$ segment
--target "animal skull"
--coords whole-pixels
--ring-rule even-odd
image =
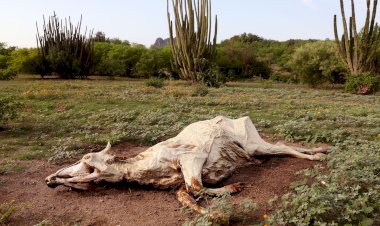
[[[202,182],[214,184],[229,176],[239,166],[249,163],[257,155],[290,155],[294,157],[312,160],[319,160],[327,150],[327,148],[306,149],[292,146],[287,146],[281,143],[273,144],[268,143],[262,139],[250,119],[246,117],[233,120],[222,116],[209,120],[196,122],[188,126],[175,137],[154,145],[133,158],[122,159],[110,154],[111,146],[109,142],[105,149],[97,153],[91,153],[84,155],[82,159],[70,166],[66,167],[47,177],[46,182],[49,187],[54,187],[61,185],[83,190],[89,190],[95,188],[98,182],[103,181],[109,182],[130,181],[135,181],[141,184],[149,184],[159,188],[177,187],[182,185],[177,194],[177,198],[182,204],[191,208],[200,213],[207,213],[206,209],[198,205],[191,195],[198,196],[203,194],[214,195],[221,195],[225,193],[234,193],[241,190],[240,184],[227,185],[221,188],[204,188]]]

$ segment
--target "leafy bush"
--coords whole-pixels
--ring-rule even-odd
[[[313,87],[326,83],[343,83],[346,73],[346,68],[338,57],[336,51],[336,44],[331,41],[318,41],[316,42],[308,43],[304,45],[297,48],[289,61],[289,65],[293,71],[301,81]]]
[[[17,71],[18,73],[33,74],[38,74],[39,60],[38,53],[37,49],[30,49],[22,48],[12,52],[10,62],[11,67]]]
[[[225,84],[227,81],[226,75],[222,73],[217,65],[212,63],[206,59],[203,58],[195,60],[198,69],[197,76],[197,81],[202,84],[211,87],[219,87]]]
[[[75,139],[71,137],[67,137],[67,138],[60,139],[57,144],[53,146],[51,150],[52,154],[48,161],[51,162],[60,164],[65,163],[74,157],[84,153],[83,149],[78,148],[78,141]]]
[[[198,85],[192,90],[191,95],[192,96],[203,96],[201,97],[208,95],[209,92],[207,86],[202,85]]]
[[[49,65],[53,70],[53,72],[57,73],[61,78],[66,79],[72,79],[78,77],[84,78],[86,76],[84,72],[86,69],[81,66],[81,63],[77,57],[73,55],[73,53],[64,50],[56,49],[53,48],[49,50],[49,53],[46,58],[49,63]]]
[[[135,76],[136,66],[140,59],[142,55],[146,52],[146,48],[141,45],[130,45],[126,43],[114,44],[116,43],[107,43],[104,42],[100,43],[95,43],[94,48],[94,67],[91,72],[96,75],[117,76]]]
[[[21,105],[20,103],[16,102],[15,102],[10,98],[0,98],[0,123],[6,120],[13,119],[17,116],[17,109],[19,109]]]
[[[293,77],[292,77],[290,73],[281,73],[275,72],[277,73],[272,73],[270,76],[270,80],[275,81],[286,83],[288,83],[295,82]]]
[[[255,49],[250,43],[242,42],[238,40],[232,40],[234,39],[223,42],[219,47],[216,58],[216,63],[222,70],[224,72],[230,76],[227,76],[231,79],[238,79],[251,78],[255,76],[261,77],[266,79],[270,77],[269,76],[271,71],[268,63],[258,60],[255,54]]]
[[[171,69],[170,59],[171,57],[171,50],[169,47],[165,47],[160,49],[152,47],[143,53],[140,58],[136,65],[135,74],[136,76],[141,77],[157,77],[162,76],[160,72],[165,71],[167,71]]]
[[[244,222],[247,215],[253,213],[258,207],[257,203],[255,203],[250,199],[246,199],[237,204],[232,204],[230,195],[227,194],[222,196],[213,198],[211,201],[211,205],[206,208],[210,214],[198,215],[193,219],[184,223],[185,226],[200,225],[204,226],[209,225],[209,226],[214,225],[228,225],[232,222]]]
[[[4,55],[0,55],[0,69],[4,69],[8,67],[9,56]]]
[[[148,79],[145,81],[145,85],[149,87],[150,85],[150,87],[161,88],[165,85],[164,83],[164,79],[159,78],[155,77],[151,77],[153,78]]]
[[[17,72],[13,69],[11,68],[7,68],[5,69],[0,69],[0,80],[9,80],[13,79],[17,76]]]
[[[355,76],[350,76],[347,80],[345,86],[345,90],[350,93],[366,95],[367,94],[371,94],[377,92],[380,88],[380,76],[379,74],[369,73],[370,72]]]
[[[7,48],[5,44],[0,42],[0,80],[10,80],[16,77],[17,73],[11,66],[10,64],[11,54],[14,52],[15,48],[16,47],[9,47]]]
[[[268,64],[264,62],[260,61],[254,61],[251,65],[252,68],[250,69],[249,73],[255,76],[265,79],[269,79],[271,72],[271,70]]]

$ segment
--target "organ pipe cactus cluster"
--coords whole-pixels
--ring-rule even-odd
[[[56,73],[62,78],[68,79],[79,78],[86,78],[89,74],[91,66],[92,68],[93,56],[93,46],[92,31],[89,32],[89,38],[86,38],[87,28],[85,30],[84,34],[81,34],[82,15],[76,27],[71,23],[70,16],[68,21],[65,17],[64,23],[55,14],[49,17],[47,24],[44,16],[43,21],[43,33],[41,36],[38,29],[38,25],[36,22],[37,30],[37,46],[41,62],[41,76],[54,72]]]
[[[349,26],[347,26],[343,0],[340,0],[340,4],[343,26],[343,33],[341,41],[339,38],[337,28],[337,18],[334,14],[334,27],[335,39],[338,47],[338,51],[345,63],[351,74],[351,75],[356,76],[364,72],[374,71],[375,53],[380,40],[380,35],[379,28],[375,22],[377,6],[377,0],[373,0],[372,13],[371,12],[371,0],[367,0],[367,9],[365,25],[361,33],[358,34],[356,22],[354,0],[351,0],[351,5],[352,15],[349,19]]]
[[[217,15],[215,18],[214,34],[212,39],[212,31],[211,0],[171,0],[174,13],[175,35],[173,31],[173,23],[170,16],[169,9],[169,0],[167,0],[167,13],[170,37],[170,43],[172,48],[173,66],[180,71],[181,78],[196,82],[197,78],[197,73],[202,70],[202,66],[198,64],[204,60],[213,61],[216,53],[217,23]]]

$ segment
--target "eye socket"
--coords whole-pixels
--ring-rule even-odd
[[[84,162],[82,162],[83,165],[87,174],[88,172],[90,174],[94,172],[95,171],[95,167],[93,167],[88,164]]]

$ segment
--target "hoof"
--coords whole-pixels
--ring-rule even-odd
[[[226,215],[219,211],[213,211],[210,215],[209,213],[209,218],[208,216],[210,222],[212,222],[212,225],[229,225],[229,219]]]
[[[326,156],[326,154],[322,153],[318,153],[313,155],[313,160],[320,160]]]
[[[227,187],[226,187],[228,190],[230,194],[236,193],[241,191],[243,188],[243,183],[234,183],[236,184],[227,185]]]
[[[329,147],[327,146],[321,146],[323,147],[314,148],[312,149],[313,153],[327,153],[329,149]]]

